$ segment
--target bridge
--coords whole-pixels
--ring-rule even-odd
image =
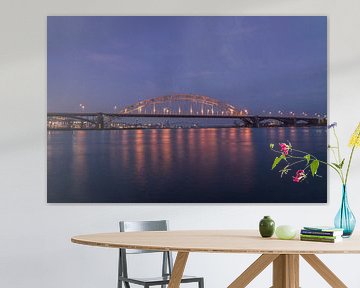
[[[242,109],[210,97],[206,96],[190,94],[174,94],[140,101],[124,108],[115,113],[106,113],[102,112],[94,113],[87,113],[83,112],[75,113],[48,113],[47,118],[47,123],[48,129],[112,129],[135,128],[171,128],[170,126],[157,123],[155,124],[148,124],[146,120],[153,119],[161,120],[169,119],[234,119],[234,126],[254,127],[279,126],[309,126],[326,125],[326,118],[301,116],[289,115],[291,116],[279,115],[250,115],[247,109]],[[122,124],[125,119],[135,119],[132,124]]]

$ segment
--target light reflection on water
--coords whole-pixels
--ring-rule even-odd
[[[95,202],[180,203],[192,202],[201,203],[291,203],[326,202],[326,170],[322,167],[319,172],[322,178],[310,179],[305,183],[296,184],[291,181],[291,175],[281,179],[278,172],[269,170],[275,155],[269,150],[269,144],[290,141],[294,147],[309,151],[323,159],[326,159],[326,128],[284,128],[256,129],[249,128],[167,129],[95,131],[51,131],[48,135],[48,202]]]

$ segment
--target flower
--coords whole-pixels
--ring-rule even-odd
[[[296,174],[299,175],[304,174],[304,170],[297,170]]]
[[[289,146],[287,144],[283,143],[279,143],[279,145],[281,148],[281,150],[285,156],[288,155],[289,151]]]
[[[297,170],[295,177],[293,175],[293,182],[298,183],[306,178],[306,175],[304,170]]]
[[[355,150],[360,147],[360,121],[349,142],[349,146],[352,148],[349,156],[347,159],[341,156],[340,150],[339,139],[336,132],[337,123],[335,122],[328,126],[332,131],[335,137],[336,145],[328,145],[328,148],[333,152],[334,162],[328,162],[320,160],[315,156],[309,153],[292,147],[292,144],[279,143],[280,149],[276,151],[273,144],[270,144],[271,150],[279,154],[274,160],[271,168],[272,170],[280,164],[280,163],[286,165],[283,169],[280,169],[281,177],[290,170],[290,168],[296,165],[302,165],[303,170],[298,170],[293,178],[293,182],[298,183],[304,180],[310,173],[313,177],[318,176],[317,172],[320,164],[329,166],[338,174],[343,185],[347,186],[350,168]],[[291,154],[288,152],[291,151]]]
[[[335,128],[337,126],[337,122],[334,122],[326,127],[328,127],[328,129],[333,128]]]
[[[360,147],[360,123],[359,123],[356,129],[352,135],[350,140],[349,145],[351,147]]]

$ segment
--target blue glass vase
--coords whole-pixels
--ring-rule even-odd
[[[336,228],[341,228],[344,230],[343,233],[343,237],[347,238],[351,236],[353,232],[355,227],[356,221],[355,217],[350,208],[348,203],[347,190],[346,185],[343,185],[341,206],[335,218],[334,223]]]

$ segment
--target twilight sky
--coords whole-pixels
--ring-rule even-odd
[[[111,112],[114,106],[123,107],[144,99],[176,93],[189,93],[200,94],[219,99],[241,108],[248,108],[251,114],[263,111],[288,111],[317,113],[326,113],[327,85],[327,17],[139,17],[95,17],[77,16],[73,17],[51,16],[48,20],[48,112],[80,112],[79,103],[84,104],[88,112]]]

